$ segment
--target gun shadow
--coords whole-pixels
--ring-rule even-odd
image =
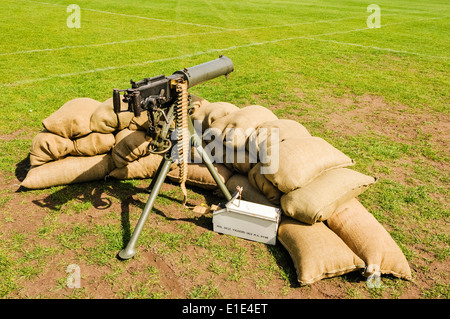
[[[148,201],[139,199],[135,195],[139,194],[150,195],[148,187],[150,183],[151,179],[145,179],[149,184],[142,187],[134,185],[126,180],[121,180],[110,177],[103,180],[69,184],[50,191],[51,193],[43,198],[32,200],[32,203],[42,208],[46,208],[53,211],[59,211],[65,207],[65,205],[75,200],[84,203],[89,203],[97,210],[105,210],[111,208],[114,202],[120,202],[121,225],[123,230],[123,248],[125,248],[130,238],[135,225],[132,225],[130,221],[130,211],[132,207],[136,207],[142,211]],[[151,212],[158,215],[169,221],[180,221],[189,222],[206,229],[212,230],[211,216],[205,215],[178,218],[172,217],[154,205]],[[16,165],[16,176],[19,181],[23,181],[26,176],[30,166],[29,156]],[[207,205],[217,204],[219,198],[209,191],[195,187],[187,187],[195,188],[195,192],[202,195],[205,199]],[[158,195],[159,198],[182,205],[182,200],[176,197],[178,195],[160,191]],[[31,190],[21,186],[15,192],[27,192]],[[165,183],[176,187],[179,185],[166,178]],[[90,174],[97,169],[94,165],[85,174]]]
[[[135,229],[130,220],[130,212],[132,207],[136,207],[142,211],[145,207],[146,201],[136,199],[136,194],[150,195],[148,189],[151,179],[144,180],[149,183],[143,187],[136,186],[126,180],[121,180],[113,178],[108,178],[104,180],[70,184],[57,189],[43,198],[31,201],[37,206],[54,211],[58,211],[64,208],[64,205],[74,200],[91,203],[94,208],[99,211],[106,210],[112,207],[113,202],[120,201],[120,221],[123,232],[122,235],[122,249],[126,247],[131,237],[132,231]],[[272,246],[268,245],[267,248],[269,253],[274,257],[279,268],[287,274],[290,286],[295,287],[299,286],[292,260],[285,248],[281,245]],[[172,217],[153,205],[151,214],[156,214],[164,218],[169,221],[180,221],[192,223],[197,226],[212,231],[212,218],[211,214],[200,215],[196,213],[194,217],[184,217],[178,218]],[[202,196],[208,206],[216,205],[220,202],[226,201],[225,199],[217,195],[217,192],[200,188],[192,185],[187,185],[187,188]],[[29,155],[16,165],[16,176],[19,181],[23,181],[30,167]],[[176,193],[165,192],[161,192],[157,195],[162,199],[182,205],[182,200],[178,198]],[[179,188],[178,184],[166,178],[165,183]],[[28,192],[29,190],[21,186],[16,192]],[[352,278],[350,273],[348,281]],[[149,217],[147,223],[151,222]],[[94,166],[91,170],[96,169]]]

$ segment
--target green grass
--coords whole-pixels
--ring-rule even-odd
[[[388,230],[412,265],[414,277],[433,276],[433,284],[421,288],[418,298],[448,298],[448,224],[449,153],[448,149],[450,40],[448,36],[450,7],[446,1],[436,0],[426,3],[415,0],[376,1],[381,8],[381,29],[367,29],[367,2],[355,0],[336,1],[326,0],[301,2],[291,1],[156,1],[82,0],[75,2],[82,8],[81,29],[69,29],[66,25],[68,0],[52,0],[42,2],[4,0],[0,14],[0,31],[4,40],[0,44],[0,169],[9,185],[17,183],[17,174],[24,165],[34,136],[42,129],[42,121],[67,101],[79,97],[88,97],[102,101],[110,98],[113,87],[127,88],[130,80],[172,72],[226,55],[233,60],[235,70],[228,79],[228,101],[239,106],[258,104],[269,107],[278,117],[296,119],[313,134],[323,138],[356,160],[355,170],[379,177],[379,181],[360,197],[361,201]],[[181,206],[182,194],[177,186],[163,189],[139,242],[140,249],[134,261],[118,261],[116,255],[125,245],[149,195],[142,191],[149,181],[114,181],[110,180],[20,193],[8,185],[0,189],[0,298],[32,297],[99,298],[93,287],[106,285],[107,297],[132,298],[168,298],[174,292],[166,286],[175,278],[165,278],[167,269],[174,269],[184,288],[186,298],[213,298],[234,297],[243,289],[274,297],[308,296],[310,287],[298,287],[295,282],[295,270],[284,248],[256,244],[210,232],[211,216],[196,216]],[[324,285],[339,286],[346,298],[397,298],[413,286],[407,282],[386,279],[382,289],[374,291],[344,276],[342,280],[328,281]],[[100,275],[94,279],[86,275],[84,289],[70,291],[65,286],[65,266],[76,262],[85,267],[98,267]],[[189,89],[191,93],[213,101],[225,101],[225,79],[219,78]],[[212,201],[209,193],[189,188],[189,197],[199,201]],[[146,259],[149,252],[158,256],[167,264],[166,272]],[[36,294],[29,286],[38,281],[49,283]],[[384,106],[377,107],[363,100],[368,97],[380,98]],[[57,278],[46,279],[49,269],[57,269]],[[275,292],[270,287],[275,280],[281,288]],[[129,280],[134,274],[141,282]]]

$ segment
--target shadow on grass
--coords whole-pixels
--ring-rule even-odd
[[[269,252],[274,258],[281,272],[282,276],[289,284],[290,288],[296,288],[301,287],[297,279],[297,276],[294,264],[287,250],[283,246],[279,241],[275,246],[270,245],[266,245]]]
[[[120,202],[120,220],[122,228],[122,249],[126,248],[135,226],[130,223],[130,210],[132,206],[139,208],[142,212],[146,204],[147,200],[136,199],[135,194],[145,194],[150,196],[149,186],[139,187],[134,180],[120,180],[112,178],[105,178],[104,180],[81,183],[74,183],[69,185],[52,187],[45,190],[44,197],[31,201],[37,206],[54,211],[62,210],[66,204],[76,200],[80,205],[80,211],[90,207],[100,210],[106,210],[111,208],[114,202]],[[275,246],[268,245],[268,251],[274,258],[281,271],[282,275],[291,287],[299,287],[295,270],[293,263],[288,253],[280,243]],[[172,217],[154,206],[150,214],[156,214],[169,221],[180,221],[192,223],[209,231],[213,230],[211,214],[200,215],[181,217]],[[205,204],[209,206],[218,204],[225,201],[224,197],[219,197],[216,192],[192,186],[187,187],[200,196]],[[166,202],[170,202],[179,205],[181,211],[183,202],[178,192],[159,192],[158,197]],[[16,176],[20,181],[24,180],[30,167],[29,156],[16,165]],[[179,184],[166,179],[165,183],[179,188]],[[31,191],[21,186],[16,192],[24,192]],[[191,200],[188,200],[188,206],[192,206]],[[151,179],[147,179],[148,183],[150,185]],[[140,185],[144,183],[139,180]]]
[[[52,211],[58,211],[64,208],[65,205],[75,200],[80,204],[80,211],[87,208],[92,207],[98,210],[105,210],[110,209],[116,200],[120,202],[120,207],[121,221],[123,232],[123,247],[124,249],[130,239],[135,225],[131,225],[130,218],[130,208],[133,206],[143,210],[146,204],[147,200],[143,201],[132,196],[139,194],[145,194],[150,196],[149,186],[140,187],[136,186],[136,182],[132,180],[120,180],[112,178],[106,178],[103,180],[80,183],[74,183],[67,185],[51,187],[44,191],[48,194],[44,197],[31,201],[36,205],[42,208],[46,208]],[[203,215],[192,217],[173,218],[161,210],[153,206],[151,214],[156,214],[164,218],[169,221],[183,221],[192,223],[208,230],[212,230],[211,220],[211,216]],[[29,155],[16,165],[15,175],[20,182],[24,180],[30,168]],[[212,190],[206,190],[194,187],[195,193],[203,196],[207,205],[218,204],[222,199],[212,194]],[[169,193],[160,191],[158,197],[163,200],[177,204],[182,205],[182,200],[177,197],[178,193]],[[24,192],[33,191],[22,186],[15,192]],[[164,183],[177,186],[179,185],[167,179]],[[152,179],[148,179],[148,186]],[[90,172],[96,168],[94,167],[89,170]]]
[[[15,175],[17,179],[21,182],[24,180],[29,170],[31,165],[30,162],[30,155],[28,154],[26,158],[23,159],[23,160],[16,164]]]

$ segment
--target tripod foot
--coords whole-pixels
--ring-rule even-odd
[[[131,248],[130,250],[128,247],[120,251],[118,255],[120,259],[126,260],[132,258],[136,253],[137,252],[133,249]]]

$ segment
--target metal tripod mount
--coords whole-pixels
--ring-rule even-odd
[[[189,113],[189,95],[187,89],[204,82],[223,75],[227,76],[234,68],[232,60],[222,55],[217,59],[175,72],[167,77],[163,75],[147,78],[137,82],[130,81],[132,87],[124,90],[113,89],[113,98],[114,112],[117,114],[121,112],[133,112],[135,117],[139,117],[142,111],[147,111],[149,127],[147,132],[151,140],[149,146],[149,152],[163,155],[164,157],[149,187],[150,195],[126,248],[119,252],[119,258],[128,259],[136,255],[135,247],[139,236],[168,173],[173,160],[171,156],[173,147],[177,148],[180,157],[179,162],[181,182],[181,188],[187,201],[187,194],[185,183],[187,176],[188,153],[192,146],[197,150],[206,166],[228,201],[232,198],[230,194],[213,165],[211,160],[203,148],[201,140],[195,131]],[[169,137],[172,130],[171,126],[174,121],[179,136],[177,142],[173,143]],[[122,109],[122,101],[129,105],[126,110]]]
[[[137,253],[135,248],[140,234],[163,184],[173,162],[171,155],[171,148],[176,146],[175,143],[164,155],[164,157],[159,166],[149,187],[150,194],[142,213],[137,223],[130,239],[127,245],[118,255],[121,259],[130,259]],[[220,177],[214,166],[212,161],[207,152],[203,149],[201,140],[195,131],[189,115],[188,117],[190,146],[193,146],[201,157],[218,186],[227,200],[228,202],[232,197],[226,186]]]

